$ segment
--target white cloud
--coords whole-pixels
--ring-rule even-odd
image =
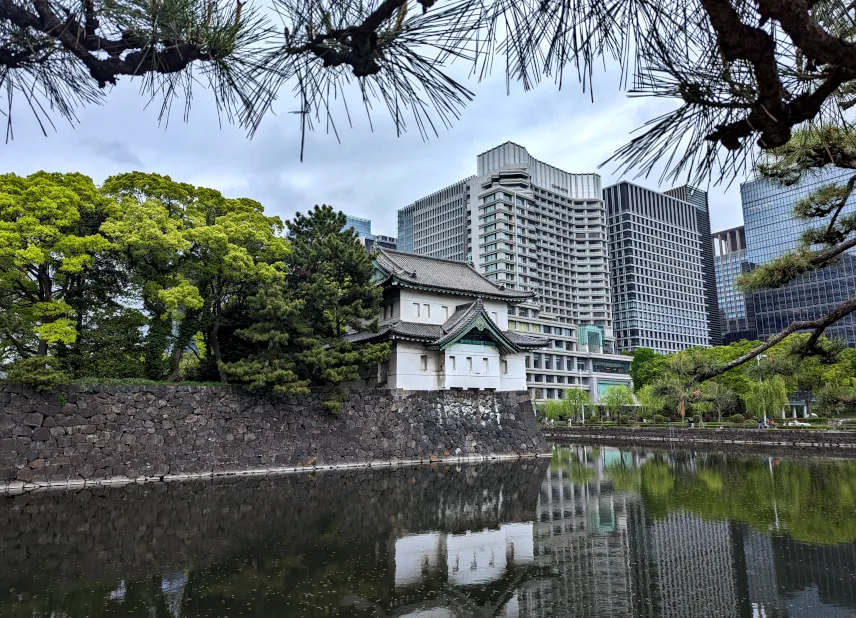
[[[612,74],[597,76],[595,103],[573,83],[560,90],[547,83],[526,94],[518,87],[506,96],[504,75],[495,75],[470,87],[478,96],[451,130],[444,130],[429,142],[423,142],[415,131],[396,138],[392,124],[379,108],[371,132],[362,110],[351,108],[355,129],[347,129],[344,114],[338,118],[341,143],[322,129],[307,136],[305,162],[300,162],[299,116],[288,113],[294,102],[284,98],[276,114],[266,118],[254,139],[249,140],[241,129],[227,125],[219,129],[218,118],[204,91],[195,92],[192,115],[186,124],[177,113],[166,127],[157,125],[157,106],[146,107],[134,84],[124,83],[112,90],[105,105],[82,110],[77,128],[61,125],[45,138],[21,108],[15,128],[16,139],[0,148],[3,170],[26,174],[42,169],[57,171],[81,171],[100,181],[112,174],[137,169],[167,174],[178,180],[214,187],[231,196],[245,195],[261,201],[269,211],[286,218],[317,203],[328,203],[351,214],[372,218],[375,232],[396,235],[396,209],[475,172],[475,155],[510,139],[527,147],[533,156],[571,172],[599,172],[607,185],[618,180],[614,167],[596,168],[631,137],[629,132],[671,107],[672,103],[659,99],[629,99],[618,91]],[[714,230],[741,224],[739,187],[737,182],[729,189],[710,187]],[[637,182],[656,189],[656,176]]]

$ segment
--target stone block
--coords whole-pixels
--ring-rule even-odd
[[[33,430],[32,437],[33,441],[45,442],[51,439],[51,429],[44,427],[38,427]]]
[[[44,415],[35,411],[30,413],[26,414],[23,420],[23,424],[30,427],[40,427],[44,419]]]

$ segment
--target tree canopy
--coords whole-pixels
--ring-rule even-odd
[[[328,206],[318,207],[285,225],[254,200],[228,198],[213,190],[177,182],[166,176],[136,172],[109,177],[100,188],[83,175],[38,173],[25,178],[11,174],[0,176],[0,367],[8,379],[42,387],[72,379],[121,379],[233,381],[284,392],[302,392],[312,386],[333,385],[358,378],[360,369],[385,360],[389,348],[384,344],[354,348],[341,339],[347,329],[373,325],[382,294],[372,283],[372,259],[352,230],[344,231],[345,217]]]

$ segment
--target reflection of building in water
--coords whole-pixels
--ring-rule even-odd
[[[432,533],[406,536],[395,541],[395,582],[396,588],[421,584],[430,579],[439,578],[455,586],[481,584],[501,579],[509,567],[533,563],[533,535],[531,523],[501,525],[498,529],[460,534]]]
[[[789,537],[771,537],[741,526],[747,569],[748,596],[751,603],[753,615],[769,618],[851,618],[856,601],[856,544],[850,543],[837,546],[811,545],[795,541]]]
[[[734,572],[734,565],[730,530],[727,522],[707,521],[697,516],[684,513],[670,513],[666,518],[652,523],[648,537],[650,541],[649,560],[657,574],[657,593],[660,609],[659,614],[662,618],[691,616],[715,618],[740,615]]]
[[[602,468],[598,463],[592,483],[574,483],[563,468],[552,469],[543,482],[536,512],[537,518],[534,528],[535,563],[550,570],[556,576],[529,582],[520,588],[520,617],[553,616],[632,616],[632,583],[627,518],[628,505],[639,498],[628,494],[608,491],[602,483]]]

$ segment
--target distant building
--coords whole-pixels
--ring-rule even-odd
[[[397,238],[381,235],[373,236],[364,239],[364,244],[369,251],[373,251],[381,248],[391,250],[397,250]]]
[[[829,167],[816,174],[807,176],[800,182],[791,186],[786,186],[764,179],[742,183],[741,188],[748,268],[753,268],[799,247],[801,234],[807,229],[818,224],[796,219],[793,212],[798,201],[807,197],[822,186],[837,182],[845,184],[853,172]],[[856,295],[856,254],[851,250],[844,254],[839,261],[822,269],[804,274],[782,288],[754,291],[750,294],[758,337],[766,339],[783,330],[795,321],[816,319]],[[825,337],[844,339],[850,347],[856,347],[856,314],[850,314],[826,329]],[[843,211],[847,214],[856,212],[856,201],[852,197]]]
[[[346,214],[346,229],[352,227],[359,236],[365,238],[372,235],[372,227],[371,220],[366,219],[349,215]]]
[[[737,280],[747,267],[746,237],[744,226],[713,233],[712,240],[716,278],[716,287],[723,341],[725,345],[745,339],[752,340],[757,338],[754,314],[751,304],[742,291],[738,289]]]
[[[511,391],[526,390],[525,351],[541,348],[546,341],[508,330],[508,306],[523,302],[533,295],[529,292],[510,290],[487,280],[468,264],[380,249],[375,258],[376,278],[384,293],[378,333],[362,332],[347,336],[350,342],[390,341],[393,347],[388,361],[377,368],[377,384],[393,389],[416,390],[480,390]]]
[[[379,248],[394,250],[398,248],[396,238],[383,235],[376,235],[372,234],[372,221],[367,219],[346,215],[346,225],[344,229],[353,228],[368,251],[373,251]]]
[[[706,198],[699,197],[700,191],[681,188],[683,197],[692,197],[690,202],[627,182],[622,182],[604,189],[608,217],[614,327],[618,349],[628,351],[643,347],[651,348],[660,353],[670,353],[697,346],[709,346],[719,342],[719,313],[716,295]],[[708,254],[712,257],[709,267],[707,261]]]
[[[545,337],[549,341],[547,350],[526,354],[527,385],[534,400],[558,399],[565,389],[575,387],[590,391],[595,400],[612,385],[630,385],[629,358],[615,354],[609,284],[605,212],[600,176],[591,173],[571,174],[532,157],[524,147],[508,141],[477,156],[477,173],[398,210],[399,250],[437,257],[469,262],[489,280],[508,289],[532,293],[529,300],[509,307],[509,330]]]

